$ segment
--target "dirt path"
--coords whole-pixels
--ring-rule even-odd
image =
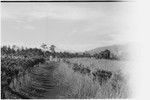
[[[31,70],[29,71],[29,75],[28,75],[30,79],[29,79],[28,83],[23,86],[25,87],[21,86],[24,88],[21,89],[21,93],[26,95],[31,98],[43,98],[41,99],[48,98],[56,98],[59,93],[60,90],[59,90],[57,86],[57,81],[58,83],[57,78],[56,80],[54,75],[53,77],[53,72],[58,68],[59,64],[55,62],[49,62],[47,63],[38,65],[40,66],[36,66]]]

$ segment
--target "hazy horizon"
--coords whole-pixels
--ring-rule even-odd
[[[131,41],[130,38],[131,28],[132,24],[128,22],[130,22],[131,6],[127,3],[123,3],[118,3],[20,3],[2,4],[1,27],[2,31],[1,32],[1,45],[13,45],[29,47],[40,47],[41,43],[45,43],[49,45],[54,44],[59,48],[65,50],[78,51],[76,52],[83,51],[93,49],[99,47],[116,44],[123,44]]]

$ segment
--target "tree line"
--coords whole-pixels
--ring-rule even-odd
[[[82,53],[76,53],[78,52],[74,53],[66,52],[67,51],[63,52],[56,52],[55,50],[55,46],[53,45],[52,44],[49,48],[43,45],[41,47],[43,48],[39,49],[41,48],[22,48],[24,47],[18,48],[20,47],[16,48],[16,46],[11,46],[13,47],[7,46],[2,46],[1,49],[1,55],[4,56],[18,56],[26,58],[28,57],[32,58],[30,57],[39,57],[37,58],[42,57],[47,58],[51,56],[59,58],[76,58],[74,57],[78,58],[76,57],[83,58],[81,57],[93,58],[91,57],[98,59],[108,59],[117,60],[120,58],[116,56],[118,55],[113,54],[110,50],[107,49],[98,53],[96,53],[92,55],[86,52]]]

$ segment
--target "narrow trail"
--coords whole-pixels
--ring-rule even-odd
[[[59,67],[59,63],[57,62],[49,62],[47,63],[41,64],[37,66],[36,66],[29,71],[29,75],[28,75],[30,79],[29,79],[30,81],[26,84],[24,85],[26,86],[22,86],[20,93],[21,91],[21,93],[26,95],[31,98],[40,98],[44,99],[53,98],[57,98],[57,94],[58,95],[60,90],[59,89],[57,86],[58,81],[57,80],[53,74],[53,73],[56,69],[57,68]]]

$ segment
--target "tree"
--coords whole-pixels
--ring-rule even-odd
[[[12,48],[13,49],[16,51],[18,51],[16,50],[20,48],[15,45],[13,45]]]
[[[1,46],[1,51],[2,55],[5,54],[7,54],[7,46],[3,46],[2,48]]]
[[[55,45],[51,45],[50,48],[51,52],[54,53],[55,53],[55,48],[56,46]]]
[[[50,48],[50,50],[52,54],[52,55],[54,59],[56,55],[55,51],[55,47],[57,47],[55,45],[51,45]]]
[[[106,59],[110,59],[110,52],[107,48],[106,50],[101,52],[102,58]]]
[[[48,48],[46,44],[44,42],[41,46],[42,49],[46,50]]]

